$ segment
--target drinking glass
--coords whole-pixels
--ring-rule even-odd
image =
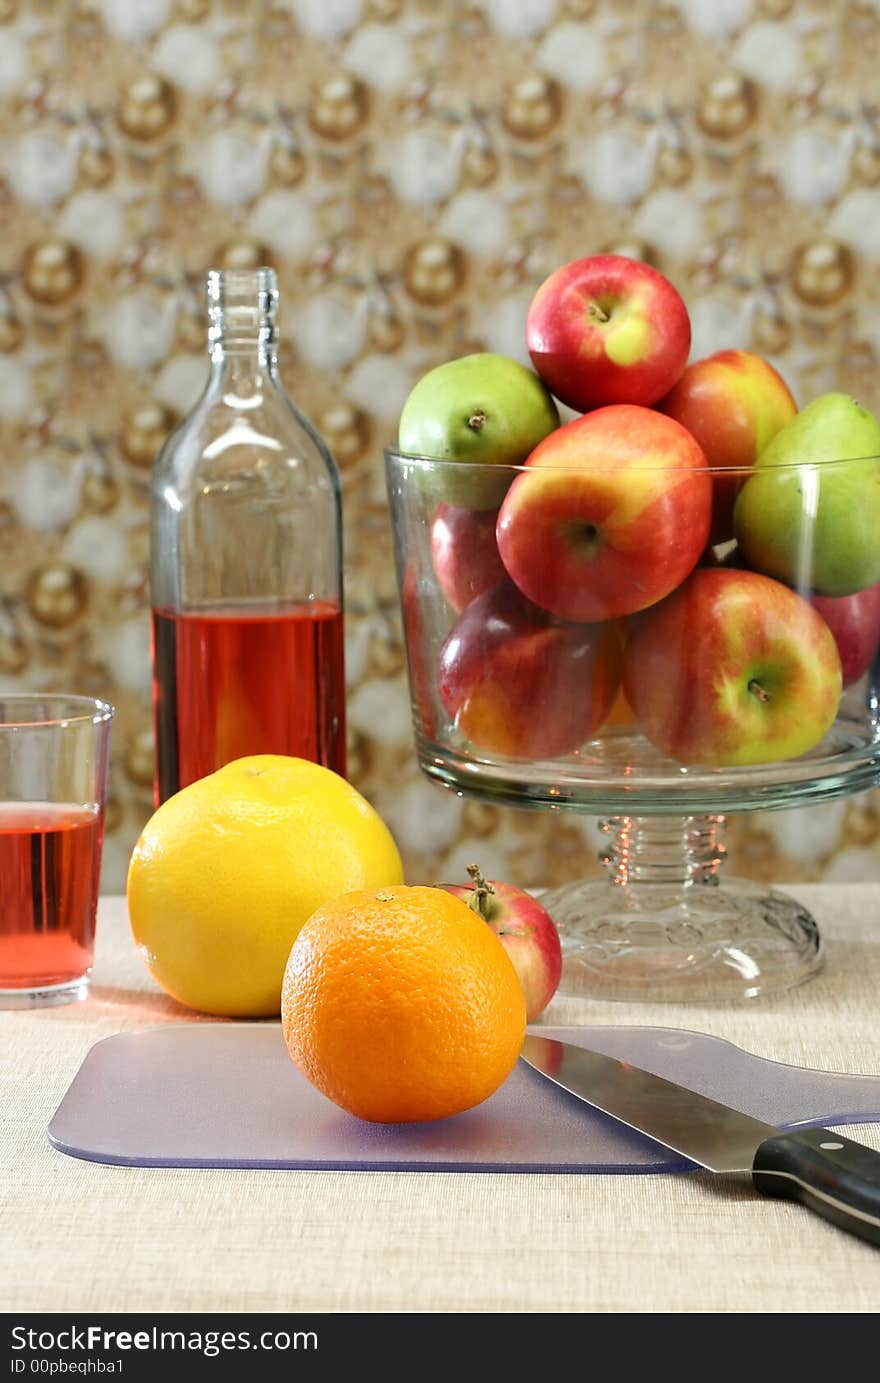
[[[49,695],[0,695],[0,1007],[31,1007],[73,1002],[86,997],[91,975],[103,832],[105,791],[113,707],[102,701],[83,696]]]

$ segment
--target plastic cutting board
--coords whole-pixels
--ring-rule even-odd
[[[624,1173],[693,1170],[693,1164],[561,1091],[521,1062],[503,1087],[481,1106],[456,1117],[431,1123],[389,1126],[365,1123],[338,1109],[308,1084],[290,1061],[277,1023],[199,1023],[121,1034],[99,1041],[88,1053],[48,1128],[49,1139],[60,1152],[97,1162],[135,1166]],[[535,1030],[616,1056],[685,1085],[774,1125],[835,1124],[880,1120],[880,1077],[836,1074],[795,1067],[757,1057],[717,1037],[682,1030],[651,1027],[541,1027]]]

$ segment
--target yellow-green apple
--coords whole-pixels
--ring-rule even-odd
[[[880,582],[850,596],[836,597],[813,596],[809,600],[828,625],[836,642],[841,661],[844,688],[857,681],[870,667],[880,647]]]
[[[736,496],[747,476],[722,472],[753,467],[773,437],[796,416],[796,402],[780,374],[762,357],[744,350],[723,350],[688,365],[680,379],[656,407],[677,420],[696,438],[713,472],[713,516],[710,542],[718,545],[733,537],[733,513]]]
[[[562,968],[562,956],[559,934],[551,917],[535,897],[508,883],[485,880],[477,865],[472,865],[467,867],[472,883],[465,885],[444,885],[445,890],[466,902],[498,935],[514,966],[525,996],[527,1021],[532,1022],[544,1011],[558,989]]]
[[[772,439],[760,456],[756,470],[739,491],[734,516],[735,535],[745,564],[797,589],[829,596],[845,596],[863,590],[880,580],[880,422],[848,395],[832,392],[815,399]]]
[[[521,464],[533,448],[559,424],[558,409],[542,381],[520,362],[492,353],[476,353],[441,364],[424,375],[409,394],[401,413],[398,432],[399,450],[405,454],[454,464],[430,468],[413,466],[409,479],[447,502],[479,509],[497,507],[511,480],[510,466]]]
[[[457,728],[478,750],[515,759],[547,759],[573,752],[595,733],[610,711],[619,684],[621,655],[620,633],[616,625],[577,625],[556,620],[530,604],[508,580],[475,599],[460,615],[439,652],[437,676],[440,700]]]
[[[447,602],[456,613],[460,613],[472,600],[504,579],[505,571],[498,551],[495,534],[497,510],[476,510],[441,502],[431,523],[430,542],[432,567],[439,586]]]
[[[646,263],[620,255],[606,254],[574,260],[555,271],[538,289],[529,308],[526,331],[528,348],[535,368],[555,396],[579,412],[610,403],[653,404],[671,389],[685,368],[690,346],[690,320],[683,300],[668,279]]]
[[[773,579],[752,572],[720,569],[698,569],[678,590],[635,622],[625,654],[624,687],[642,733],[663,753],[685,763],[722,766],[756,764],[790,759],[811,750],[829,730],[839,707],[842,687],[841,662],[831,630],[809,602]]]
[[[632,405],[611,405],[562,426],[536,448],[508,491],[499,513],[496,539],[506,571],[530,600],[565,620],[593,622],[640,611],[662,599],[688,576],[707,544],[713,487],[704,455],[692,435],[677,422],[656,411]]]

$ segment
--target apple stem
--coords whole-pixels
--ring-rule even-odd
[[[488,901],[489,895],[495,892],[493,885],[484,878],[478,865],[471,864],[467,866],[467,872],[471,879],[473,884],[471,895],[467,905],[484,920],[488,922]]]
[[[606,323],[609,319],[609,315],[598,303],[590,302],[588,309],[588,316],[595,321],[599,323]]]
[[[477,410],[468,418],[467,427],[476,432],[480,432],[484,426],[487,420],[487,416],[483,410]]]
[[[756,696],[761,703],[768,703],[771,699],[770,695],[767,691],[756,679],[752,679],[748,684],[748,691]]]

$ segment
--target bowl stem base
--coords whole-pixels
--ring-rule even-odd
[[[564,960],[560,995],[618,1000],[714,1002],[745,999],[794,987],[819,972],[824,962],[817,922],[795,899],[759,883],[736,879],[720,882],[726,853],[723,843],[724,816],[612,817],[601,823],[610,843],[600,856],[608,872],[605,880],[588,880],[553,890],[541,898],[560,930]]]

